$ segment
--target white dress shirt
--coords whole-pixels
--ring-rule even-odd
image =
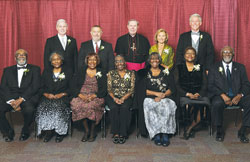
[[[225,72],[226,77],[227,75],[226,69],[227,71],[227,65],[229,65],[230,74],[232,74],[232,62],[231,62],[228,64],[223,61],[222,62]]]
[[[194,42],[195,42],[196,44],[199,39],[199,35],[192,35],[191,33],[191,37]],[[191,31],[195,33],[199,33],[199,31],[197,32]]]
[[[63,37],[58,34],[58,37],[62,45],[64,50],[66,49],[67,40],[67,36],[65,34]]]
[[[93,39],[92,42],[94,48],[95,54],[96,52],[96,43]],[[97,40],[98,49],[99,49],[101,44],[101,40],[99,40],[98,42]]]

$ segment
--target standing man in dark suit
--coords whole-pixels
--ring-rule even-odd
[[[128,21],[127,29],[128,27],[128,33],[118,38],[116,43],[115,52],[120,55],[121,55],[125,58],[126,64],[128,70],[133,70],[137,71],[141,69],[145,68],[145,62],[147,61],[149,54],[150,44],[147,38],[142,35],[137,33],[137,31],[139,27],[139,23],[136,19],[132,19]]]
[[[78,67],[78,68],[82,69],[85,64],[85,57],[86,57],[88,53],[96,53],[98,54],[100,58],[100,62],[99,67],[105,71],[106,74],[109,71],[114,69],[114,55],[113,51],[112,44],[109,43],[102,40],[101,38],[103,31],[102,33],[102,28],[98,25],[94,25],[91,29],[90,33],[92,38],[92,40],[89,40],[85,42],[81,43],[81,47],[79,52]]]
[[[74,38],[67,35],[66,36],[67,29],[68,31],[68,26],[65,20],[64,19],[60,19],[57,21],[56,28],[58,32],[58,34],[57,35],[47,39],[45,46],[44,53],[44,68],[52,67],[50,63],[49,58],[52,52],[61,52],[64,58],[64,66],[67,68],[71,68],[73,72],[77,70],[77,60],[78,52],[76,40]]]
[[[200,27],[202,24],[202,19],[200,15],[198,14],[194,14],[189,17],[189,22],[191,29],[191,31],[181,34],[178,42],[176,54],[176,65],[180,64],[185,63],[184,57],[184,53],[185,49],[189,46],[192,46],[196,51],[197,55],[195,64],[200,64],[204,66],[207,74],[210,67],[214,62],[214,48],[211,37],[208,33],[200,31]]]
[[[0,128],[6,142],[12,141],[14,137],[14,131],[9,124],[6,118],[5,113],[11,111],[21,111],[23,115],[24,121],[24,125],[22,129],[21,135],[19,139],[20,141],[24,141],[28,139],[30,135],[29,131],[29,127],[32,122],[35,109],[35,107],[39,99],[39,95],[38,93],[40,86],[40,67],[29,64],[27,64],[28,53],[23,49],[18,49],[15,54],[15,59],[18,64],[5,68],[3,74],[1,82],[1,88],[4,94],[0,101]]]
[[[244,109],[243,115],[242,126],[238,132],[238,136],[242,143],[248,143],[249,141],[245,134],[246,132],[246,128],[250,126],[250,83],[249,83],[246,71],[245,66],[239,63],[232,61],[234,54],[233,49],[229,46],[225,46],[221,51],[222,57],[222,61],[218,62],[213,66],[211,68],[209,72],[208,79],[208,84],[209,96],[212,102],[212,116],[213,122],[217,127],[216,140],[221,142],[224,140],[223,123],[223,111],[226,106],[238,105]]]

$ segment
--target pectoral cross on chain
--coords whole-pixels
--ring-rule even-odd
[[[136,47],[134,42],[133,45],[131,48],[133,52],[136,50]]]

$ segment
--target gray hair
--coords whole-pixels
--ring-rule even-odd
[[[234,50],[231,46],[227,45],[228,46],[224,46],[221,50],[221,55],[225,49],[228,48],[229,48],[233,55],[234,57],[235,52],[234,54]]]
[[[134,21],[138,24],[136,25],[139,26],[139,21],[138,21],[135,19],[130,19],[129,21],[128,19],[128,24],[127,24],[128,26],[130,22]]]
[[[202,21],[202,19],[200,15],[196,13],[194,14],[192,14],[189,19],[189,22],[191,22],[191,19],[194,17],[198,17],[201,23]]]
[[[56,51],[57,52],[52,52],[49,58],[50,63],[52,61],[52,57],[55,55],[58,55],[62,61],[64,61],[64,57],[63,56],[60,52]]]
[[[62,19],[58,19],[60,20],[57,20],[56,27],[61,23],[65,23],[68,27],[66,20]]]
[[[152,52],[149,56],[147,61],[149,62],[147,63],[150,63],[150,59],[151,60],[153,56],[157,56],[160,64],[162,63],[162,59],[159,53],[157,52]]]

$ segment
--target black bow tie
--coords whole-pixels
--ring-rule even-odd
[[[24,69],[26,69],[26,67],[17,67],[17,70]]]

